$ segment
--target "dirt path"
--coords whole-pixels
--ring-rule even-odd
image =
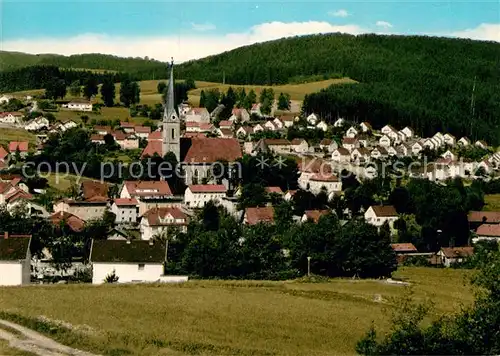
[[[19,325],[4,320],[0,320],[0,338],[8,341],[10,347],[42,356],[96,356],[96,355],[75,349],[61,344],[34,331]],[[2,329],[2,327],[6,327],[6,329]]]

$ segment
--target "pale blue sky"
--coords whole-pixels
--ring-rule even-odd
[[[238,40],[244,44],[270,39],[282,35],[337,31],[352,33],[378,32],[400,34],[430,34],[465,37],[500,41],[500,1],[351,1],[340,2],[326,1],[308,2],[295,0],[291,1],[186,1],[182,2],[168,1],[65,1],[30,1],[4,0],[1,4],[1,47],[6,50],[41,51],[71,53],[78,50],[71,47],[71,39],[80,35],[103,36],[111,42],[116,38],[154,38],[176,39],[177,51],[184,52],[180,57],[198,57],[194,52],[195,39],[199,39],[198,46],[210,46],[209,39],[214,41],[214,49],[226,49],[223,44],[228,35],[236,34],[238,39],[228,40],[227,49],[235,47]],[[156,55],[154,49],[147,53],[147,48],[137,48],[137,56]],[[263,33],[262,25],[280,21],[279,29],[264,27],[270,34]],[[90,40],[86,39],[82,51],[92,51]],[[131,55],[131,48],[116,54]],[[213,52],[208,49],[202,49],[203,55]],[[127,42],[121,42],[122,49]]]

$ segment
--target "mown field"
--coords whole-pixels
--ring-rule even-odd
[[[0,145],[7,147],[9,142],[14,141],[29,141],[30,145],[34,145],[36,141],[36,136],[33,134],[23,129],[12,128],[0,127]]]
[[[102,354],[167,355],[197,354],[218,355],[307,355],[353,354],[356,341],[368,330],[373,320],[378,329],[388,330],[395,301],[406,294],[408,288],[377,281],[332,280],[324,283],[235,281],[194,281],[181,285],[58,285],[4,288],[0,289],[0,317],[12,319],[43,331],[44,327],[34,323],[35,318],[43,316],[56,323],[64,320],[66,327],[52,328],[52,337],[68,345]],[[474,299],[467,281],[470,271],[421,268],[403,268],[395,275],[411,283],[415,301],[432,300],[435,305],[433,316],[457,312],[461,305],[466,305]]]
[[[485,205],[483,209],[483,210],[488,211],[500,211],[500,194],[489,194],[485,195]]]

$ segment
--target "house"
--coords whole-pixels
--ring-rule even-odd
[[[167,252],[165,243],[161,242],[129,240],[125,241],[119,240],[92,240],[89,259],[92,265],[92,284],[103,284],[108,275],[115,274],[118,278],[117,283],[157,282],[164,273],[164,264]]]
[[[361,130],[363,133],[367,133],[372,131],[373,130],[371,124],[367,122],[362,122],[360,125]]]
[[[438,144],[437,148],[445,144],[445,140],[444,135],[439,132],[438,132],[432,137]]]
[[[277,194],[282,196],[284,194],[281,188],[277,186],[269,186],[265,188],[265,190],[268,195],[273,194]]]
[[[410,139],[414,137],[415,135],[413,129],[412,129],[409,127],[406,127],[400,131],[408,138],[406,139]]]
[[[303,223],[309,221],[316,223],[318,223],[319,219],[323,216],[325,216],[329,214],[329,210],[306,210],[301,218],[301,222]]]
[[[341,118],[339,118],[334,122],[333,126],[337,128],[339,128],[343,126],[344,126],[345,122],[345,119]]]
[[[253,128],[253,133],[257,133],[260,132],[265,131],[264,127],[262,125],[258,124],[256,124]]]
[[[463,137],[458,140],[457,145],[461,146],[466,147],[471,145],[471,141],[466,137]]]
[[[316,129],[319,129],[325,132],[328,131],[328,126],[325,121],[321,121],[317,124],[316,125]]]
[[[375,147],[371,152],[371,158],[380,160],[385,159],[389,156],[388,153],[388,151],[383,147],[378,146],[380,147]]]
[[[120,147],[120,148],[124,150],[133,149],[138,149],[139,147],[139,141],[138,137],[134,134],[126,134],[122,132],[118,131],[112,133],[113,136],[116,142]]]
[[[390,147],[392,143],[391,142],[391,138],[387,135],[383,135],[379,140],[379,145],[382,147]]]
[[[291,115],[281,115],[279,119],[283,124],[285,128],[289,128],[289,127],[293,126],[294,122],[294,117]]]
[[[94,126],[93,129],[96,133],[103,136],[108,134],[112,132],[112,130],[111,126]]]
[[[9,102],[12,98],[12,96],[5,95],[1,95],[3,96],[0,96],[0,105],[6,104],[10,103]]]
[[[316,126],[319,120],[315,113],[311,113],[306,119],[307,123],[312,126]]]
[[[482,160],[476,167],[475,172],[476,174],[482,169],[484,173],[488,174],[492,173],[492,172],[494,168],[493,164],[487,160]]]
[[[296,194],[297,190],[288,190],[284,195],[284,200],[286,201],[290,201],[292,200],[294,195]]]
[[[352,138],[344,137],[342,141],[342,147],[346,149],[350,152],[356,148],[358,148],[360,147],[359,142],[356,138]]]
[[[440,156],[443,158],[452,161],[456,161],[458,158],[458,156],[449,150],[448,150]]]
[[[351,154],[351,161],[358,165],[366,163],[370,161],[370,157],[371,157],[370,151],[366,148],[364,147],[360,147],[362,148],[357,148],[352,151]]]
[[[295,152],[300,153],[304,153],[308,152],[309,148],[308,142],[304,139],[300,139],[296,138],[291,141],[291,149]]]
[[[199,132],[200,130],[200,125],[198,122],[194,121],[187,121],[185,122],[186,132]]]
[[[440,263],[446,267],[450,267],[452,264],[464,262],[466,259],[474,254],[474,247],[443,247],[437,254]]]
[[[254,104],[253,104],[250,111],[250,115],[256,115],[260,117],[264,116],[263,115],[261,111],[261,105],[260,103],[256,103]]]
[[[385,135],[387,135],[391,133],[397,133],[397,129],[396,131],[391,125],[386,125],[381,129],[381,133]]]
[[[274,124],[277,129],[280,130],[284,129],[285,127],[284,123],[278,118],[275,118],[273,121]]]
[[[116,218],[115,219],[115,224],[136,224],[139,214],[139,204],[136,198],[116,198],[111,206],[111,212],[115,214]]]
[[[343,163],[349,163],[351,156],[351,155],[348,149],[341,147],[339,147],[332,152],[332,159],[334,162]]]
[[[0,162],[6,164],[4,165],[8,165],[9,157],[9,153],[4,147],[0,145]]]
[[[148,137],[151,132],[151,127],[147,126],[135,126],[134,128],[134,132],[137,137],[141,139],[148,139]]]
[[[38,131],[44,129],[48,129],[50,126],[49,120],[43,117],[39,117],[35,119],[30,121],[29,123],[24,126],[24,129],[28,131]]]
[[[354,138],[358,135],[359,132],[358,131],[354,126],[351,126],[346,132],[345,137]]]
[[[191,109],[191,107],[188,103],[182,102],[184,103],[179,104],[177,108],[179,115],[183,118],[185,118],[186,113]]]
[[[231,130],[233,126],[233,122],[232,122],[228,120],[221,120],[219,123],[219,128],[222,129],[227,129]]]
[[[444,134],[443,136],[445,144],[452,147],[456,145],[457,142],[455,137],[452,135],[448,133]]]
[[[8,232],[4,232],[0,237],[0,286],[17,286],[30,284],[31,268],[31,255],[30,251],[31,239],[31,235],[12,235]]]
[[[394,223],[398,218],[398,214],[393,206],[370,206],[366,211],[364,215],[365,221],[369,224],[379,227],[383,226],[387,221],[392,231],[394,228]]]
[[[277,131],[278,129],[275,124],[271,119],[270,121],[268,121],[263,125],[264,129],[271,131]]]
[[[199,132],[207,133],[211,133],[215,132],[215,127],[213,124],[209,123],[200,123],[199,126]]]
[[[176,229],[181,232],[186,232],[188,223],[187,216],[180,208],[172,207],[164,207],[160,208],[152,208],[142,215],[140,223],[141,240],[150,240],[157,236],[167,234],[169,230]]]
[[[139,215],[143,214],[147,211],[155,207],[168,207],[177,205],[169,185],[167,181],[125,181],[120,191],[119,196],[121,198],[125,198],[129,199],[134,198],[139,202]]]
[[[104,137],[105,135],[96,134],[92,134],[90,137],[91,142],[97,144],[105,144],[105,140]]]
[[[217,128],[216,131],[217,135],[222,138],[234,138],[234,135],[232,130],[231,129],[223,128]]]
[[[472,241],[474,243],[485,240],[493,240],[499,242],[500,242],[500,224],[482,224],[477,228],[476,233],[476,237],[473,238]]]
[[[259,223],[274,223],[274,207],[254,207],[245,209],[243,223],[249,225],[255,225]]]
[[[135,131],[135,124],[131,122],[122,122],[124,121],[120,122],[120,126],[126,134],[127,133],[134,133]]]
[[[11,154],[15,154],[18,150],[19,151],[21,158],[25,158],[27,156],[28,152],[28,142],[26,141],[20,141],[22,142],[15,141],[11,141],[9,144],[8,150],[9,150]]]
[[[63,199],[59,201],[54,204],[53,208],[55,212],[67,212],[80,218],[81,219],[86,221],[94,219],[98,219],[102,218],[104,213],[108,207],[107,202],[107,198],[98,197],[88,200],[81,200]]]
[[[386,149],[387,153],[390,157],[393,157],[398,155],[398,152],[396,148],[392,146],[391,146]]]
[[[63,225],[69,228],[73,232],[82,232],[85,226],[85,221],[76,216],[72,214],[67,212],[60,211],[53,214],[49,217],[49,221],[56,227],[60,227]]]
[[[423,145],[424,149],[433,150],[437,150],[440,146],[440,142],[435,138],[430,138],[425,140],[424,139]]]
[[[236,136],[239,138],[245,138],[253,133],[253,128],[249,126],[241,126],[236,132]]]
[[[416,247],[411,243],[394,243],[390,245],[393,250],[397,255],[406,254],[418,253],[418,251]]]
[[[479,148],[484,149],[488,149],[488,145],[485,141],[481,140],[477,140],[479,141],[476,141],[474,145]]]
[[[223,199],[227,194],[227,188],[223,185],[189,185],[185,191],[184,196],[184,201],[186,205],[191,208],[203,208],[208,201],[212,201],[216,203]]]
[[[370,137],[369,135],[365,133],[361,133],[356,137],[360,145],[360,147],[365,147],[365,148],[369,146],[370,141]]]
[[[0,123],[12,124],[16,124],[20,122],[23,117],[23,114],[18,112],[1,112],[0,115]]]
[[[424,148],[423,144],[419,141],[417,142],[416,142],[412,145],[411,146],[411,151],[412,155],[416,156],[420,154],[424,149]]]
[[[292,148],[291,142],[285,139],[261,139],[253,150],[257,151],[268,152],[270,151],[276,154],[287,154],[291,152]]]
[[[319,194],[322,190],[326,190],[327,195],[330,196],[335,193],[340,193],[342,190],[342,183],[340,179],[336,176],[332,174],[324,174],[318,173],[309,178],[309,182],[307,188],[310,191],[315,194]]]
[[[93,107],[92,103],[90,101],[82,99],[75,99],[66,104],[62,105],[63,108],[67,108],[69,110],[87,112],[91,112]]]
[[[338,148],[338,144],[334,140],[330,139],[324,139],[322,140],[321,140],[319,145],[320,149],[329,153],[333,152],[334,150]]]
[[[229,121],[234,122],[239,122],[243,123],[249,121],[250,121],[250,115],[246,109],[242,108],[234,108],[232,111],[232,115],[229,119]]]
[[[210,114],[206,108],[192,108],[192,109],[188,111],[185,115],[185,121],[188,122],[196,122],[200,124],[205,122],[205,124],[210,123]]]

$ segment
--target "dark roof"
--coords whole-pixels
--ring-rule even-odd
[[[471,222],[476,223],[500,223],[500,212],[486,211],[471,211],[468,216],[468,220],[471,224]]]
[[[468,257],[474,254],[474,248],[472,247],[444,247],[440,249],[447,258]]]
[[[377,217],[397,217],[397,213],[394,207],[392,206],[372,206],[372,208]]]
[[[396,252],[400,253],[409,252],[418,252],[417,248],[411,243],[393,243],[395,244],[391,244],[392,249]]]
[[[93,262],[119,262],[142,263],[162,263],[165,259],[165,244],[161,242],[155,242],[154,244],[150,245],[149,241],[144,241],[140,240],[127,242],[122,240],[93,240],[90,260]]]
[[[108,186],[106,183],[102,183],[97,181],[82,181],[81,186],[82,194],[84,199],[88,199],[92,198],[96,196],[105,197],[107,197],[108,193]]]
[[[30,245],[31,235],[10,235],[6,240],[3,235],[1,235],[0,240],[0,260],[6,261],[10,261],[21,260],[26,259],[28,250]]]

